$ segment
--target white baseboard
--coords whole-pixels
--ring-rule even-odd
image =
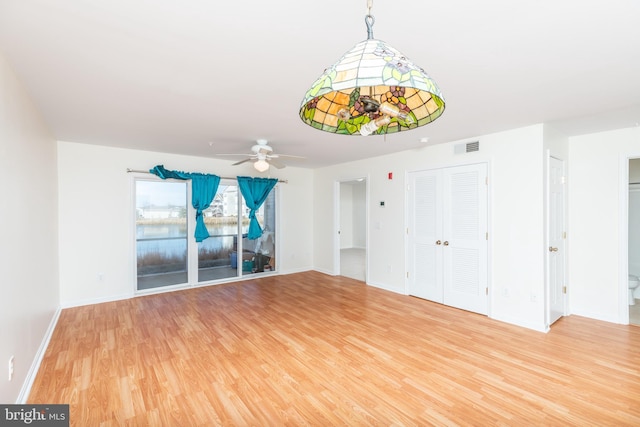
[[[130,299],[136,296],[133,294],[123,294],[119,295],[115,295],[106,297],[87,299],[88,300],[65,301],[61,303],[61,308],[63,309],[83,306],[103,303],[129,299]]]
[[[403,289],[398,289],[397,287],[393,287],[386,284],[370,281],[366,281],[367,285],[385,290],[399,294],[406,295],[406,294],[403,287]]]
[[[331,276],[335,276],[335,275],[332,271],[318,268],[314,268],[311,270],[324,274]]]
[[[548,333],[550,328],[542,323],[539,324],[537,323],[524,322],[520,319],[513,318],[506,316],[495,316],[489,315],[488,317],[492,319],[510,324],[521,327],[544,333]]]
[[[41,363],[45,354],[51,338],[57,324],[62,309],[58,307],[53,316],[43,338],[32,363],[19,394],[16,403],[19,404],[25,404],[27,401],[34,381],[38,372]]]
[[[618,324],[627,324],[624,320],[617,316],[610,313],[603,313],[587,311],[575,310],[572,309],[571,314],[574,315],[588,318],[601,321]]]
[[[278,270],[277,272],[281,275],[285,275],[299,273],[308,271],[312,270],[312,268],[307,266],[308,267],[303,267],[287,269]]]

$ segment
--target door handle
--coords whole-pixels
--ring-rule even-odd
[[[441,243],[441,240],[438,240],[434,243],[437,245],[441,245],[442,241]]]
[[[549,248],[549,252],[556,252],[559,250],[557,249],[559,248],[550,246]]]
[[[443,245],[446,246],[450,245],[449,244],[449,242],[448,241],[444,241]]]

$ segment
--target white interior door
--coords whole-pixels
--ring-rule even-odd
[[[443,287],[445,304],[481,314],[487,314],[488,298],[487,279],[487,180],[486,163],[443,169],[443,206],[444,210],[443,233]]]
[[[564,231],[565,188],[564,181],[564,161],[551,157],[548,170],[549,176],[549,205],[548,268],[548,293],[549,297],[548,306],[548,325],[550,325],[564,315],[565,309],[564,278],[564,260],[565,256]]]
[[[440,234],[442,229],[442,195],[441,186],[442,172],[438,170],[414,172],[409,174],[408,229],[408,294],[443,304],[442,271],[442,238]]]

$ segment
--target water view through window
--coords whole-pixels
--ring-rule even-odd
[[[136,183],[136,241],[137,263],[137,286],[138,290],[162,286],[174,285],[188,282],[187,265],[187,182],[159,182],[139,180]]]
[[[264,231],[262,238],[250,240],[245,237],[249,226],[249,211],[234,181],[221,182],[209,208],[203,212],[204,218],[210,237],[197,244],[197,271],[197,278],[189,279],[188,258],[196,255],[189,253],[189,243],[194,239],[188,232],[188,222],[196,220],[187,216],[187,182],[155,181],[136,179],[136,228],[137,290],[189,283],[193,281],[206,282],[275,270],[275,188],[255,215]]]

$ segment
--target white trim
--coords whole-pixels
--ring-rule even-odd
[[[619,183],[619,213],[618,220],[620,233],[619,240],[619,284],[618,313],[617,319],[611,319],[614,323],[629,324],[628,275],[628,235],[629,231],[628,222],[629,196],[629,163],[630,157],[624,154],[620,159],[619,172],[620,170]]]
[[[408,230],[410,222],[410,186],[410,171],[405,170],[403,178],[404,178],[403,186],[404,190],[404,225],[403,229],[404,239],[404,268],[402,292],[401,293],[405,295],[409,295],[409,280],[408,276],[410,267],[411,265],[409,260],[410,248],[409,244],[410,242]]]
[[[333,205],[333,265],[332,272],[327,274],[334,276],[339,275],[341,266],[340,263],[340,255],[341,229],[340,213],[341,205],[340,201],[341,193],[341,181],[335,181],[334,184],[333,198],[334,196]]]
[[[636,155],[625,154],[620,156],[620,162],[619,169],[620,173],[619,180],[619,233],[619,290],[618,313],[618,319],[612,321],[616,323],[625,324],[629,324],[629,304],[628,289],[629,260],[628,247],[629,241],[628,237],[629,231],[628,221],[629,205],[629,163],[631,159],[640,158],[640,154]]]
[[[544,247],[543,250],[544,254],[543,258],[544,272],[544,323],[548,329],[550,326],[550,316],[551,306],[550,299],[551,301],[550,283],[551,277],[549,265],[550,265],[550,258],[549,251],[544,249],[545,248],[550,246],[551,213],[550,210],[550,181],[551,157],[552,157],[550,149],[547,149],[545,154],[544,173]]]
[[[621,154],[619,164],[619,213],[618,217],[619,241],[619,268],[619,286],[618,314],[617,319],[603,319],[596,315],[592,318],[623,324],[629,324],[628,276],[629,272],[628,238],[629,232],[628,220],[629,202],[629,163],[631,159],[640,159],[640,153],[634,154]]]
[[[26,404],[33,384],[44,356],[48,347],[49,343],[58,321],[62,309],[59,306],[54,313],[47,329],[28,372],[15,404]]]

